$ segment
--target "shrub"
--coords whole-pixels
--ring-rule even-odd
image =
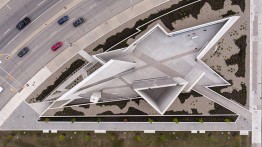
[[[167,139],[167,138],[164,134],[160,134],[159,139],[161,142],[165,142]]]
[[[229,124],[231,121],[230,119],[226,118],[224,121]]]
[[[59,139],[58,137],[59,141],[64,141],[65,140],[65,136],[63,134],[59,135]]]
[[[209,138],[209,141],[214,143],[217,142],[218,142],[218,140],[215,136],[211,135]]]
[[[138,134],[136,134],[134,138],[136,141],[140,142],[141,140],[141,136]]]
[[[76,118],[72,118],[71,121],[72,123],[76,122]]]
[[[201,117],[198,121],[201,123],[204,123],[203,117],[202,119]]]
[[[85,135],[84,137],[84,141],[87,142],[91,141],[91,136],[89,135]]]
[[[154,120],[150,118],[149,117],[148,121],[150,124],[154,122]]]
[[[177,124],[179,123],[179,120],[176,118],[175,119],[174,117],[173,122]]]
[[[44,121],[47,123],[49,120],[49,118],[45,118]]]

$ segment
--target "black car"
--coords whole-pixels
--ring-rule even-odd
[[[74,27],[78,27],[80,25],[85,22],[84,18],[80,17],[82,18],[77,19],[73,24]]]
[[[22,49],[18,54],[19,57],[23,57],[24,55],[28,53],[29,49],[30,48],[26,47]]]
[[[20,30],[21,30],[25,27],[31,22],[30,18],[26,17],[24,19],[19,22],[16,26],[17,29]]]
[[[70,19],[69,18],[68,16],[64,16],[58,20],[58,24],[61,25]]]

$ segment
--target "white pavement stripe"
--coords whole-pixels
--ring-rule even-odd
[[[25,14],[24,16],[20,18],[20,20],[24,19],[28,14]]]
[[[10,27],[4,34],[5,35],[10,31]]]
[[[43,4],[46,0],[44,0],[37,5],[38,6],[39,6]]]
[[[95,4],[91,6],[88,8],[90,9],[92,8],[97,5]]]
[[[64,0],[61,0],[59,1],[55,4],[40,15],[33,21],[23,30],[19,32],[21,33],[19,33],[14,37],[13,38],[13,39],[6,44],[3,48],[2,50],[6,47],[14,40],[24,31],[26,30],[26,28],[27,28],[31,25],[37,20],[40,19],[38,18],[42,16],[51,9],[62,1]],[[13,51],[16,52],[16,51],[17,50]]]
[[[5,5],[10,9],[12,8],[8,5]]]

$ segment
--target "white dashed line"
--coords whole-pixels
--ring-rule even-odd
[[[45,0],[41,1],[43,2],[41,2],[36,6],[39,6],[45,2]]]
[[[6,33],[7,33],[11,30],[9,29],[3,34],[6,35]]]
[[[8,5],[5,5],[10,9],[12,8]]]
[[[88,8],[90,9],[92,8],[97,5],[95,4],[91,6]]]
[[[20,18],[20,20],[24,19],[27,15],[26,13],[24,16]]]

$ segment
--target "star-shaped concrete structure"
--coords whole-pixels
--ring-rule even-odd
[[[230,85],[230,84],[200,59],[212,48],[214,49],[217,42],[237,20],[240,17],[234,16],[228,18],[173,32],[167,32],[161,25],[157,24],[137,39],[130,45],[126,48],[110,51],[95,55],[93,57],[97,64],[102,66],[92,73],[71,89],[67,91],[53,103],[52,108],[61,107],[68,105],[116,101],[136,98],[141,97],[147,101],[156,111],[163,115],[181,92],[189,92],[193,89],[204,95],[206,94],[198,87],[210,87]],[[93,66],[89,66],[86,71]]]

